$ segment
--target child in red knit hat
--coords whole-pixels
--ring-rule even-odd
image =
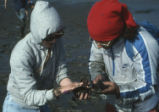
[[[102,91],[101,94],[106,94],[109,98],[109,94],[115,95],[114,102],[109,102],[113,103],[117,111],[127,112],[131,111],[136,112],[151,112],[149,111],[158,112],[155,109],[158,103],[159,99],[158,92],[159,94],[158,87],[158,76],[157,72],[159,61],[158,63],[159,55],[159,45],[157,39],[159,36],[159,30],[154,26],[146,22],[138,25],[134,20],[132,14],[128,10],[127,6],[125,4],[121,3],[117,0],[102,0],[95,3],[91,9],[88,16],[87,23],[88,31],[90,36],[93,40],[91,50],[89,62],[89,69],[93,83],[97,83],[100,80],[105,80],[105,76],[109,77],[109,81],[103,81],[103,83],[107,88]]]

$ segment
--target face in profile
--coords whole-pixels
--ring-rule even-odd
[[[63,29],[62,29],[58,31],[49,35],[44,39],[43,38],[42,45],[47,48],[51,48],[56,41],[57,39],[61,38],[64,34],[64,33]]]
[[[108,49],[113,45],[114,41],[115,40],[111,40],[109,41],[95,41],[97,45],[98,48],[101,48]]]

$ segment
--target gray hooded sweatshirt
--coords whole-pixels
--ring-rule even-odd
[[[56,81],[59,84],[61,80],[67,77],[67,70],[65,62],[64,51],[62,41],[61,39],[56,40],[56,43],[52,46],[51,51],[51,55],[45,66],[44,67],[44,63],[48,53],[48,49],[44,47],[41,45],[42,41],[46,36],[59,30],[62,28],[61,21],[59,16],[57,12],[48,2],[44,1],[37,1],[31,15],[31,22],[30,26],[31,32],[23,39],[18,42],[14,48],[11,55],[10,62],[11,71],[7,87],[8,93],[12,96],[13,100],[19,103],[25,107],[32,108],[37,108],[47,103],[47,101],[52,100],[54,97],[52,90],[53,92],[53,87]]]

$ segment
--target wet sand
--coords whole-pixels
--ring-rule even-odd
[[[64,45],[65,47],[67,59],[68,64],[69,74],[72,80],[76,81],[80,81],[83,77],[89,78],[88,67],[89,50],[90,48],[91,42],[89,41],[87,29],[86,24],[86,19],[89,11],[93,3],[93,2],[80,3],[76,4],[77,3],[71,4],[65,4],[61,2],[55,2],[54,5],[55,7],[58,11],[64,23],[65,27]],[[8,7],[6,10],[1,6],[2,2],[1,0],[0,3],[0,100],[0,112],[1,112],[2,105],[4,98],[6,94],[6,86],[8,78],[8,75],[10,71],[9,64],[9,60],[10,52],[14,45],[19,39],[19,33],[20,33],[18,25],[19,23],[16,17],[11,1],[7,1],[9,2]],[[54,112],[104,112],[104,100],[97,96],[92,96],[91,100],[85,101],[76,101],[72,100],[72,95],[68,94],[55,101],[50,102],[51,108]],[[156,24],[159,28],[159,21],[158,23],[159,17],[158,15],[159,11],[159,6],[158,8],[159,1],[157,0],[133,0],[135,1],[127,0],[120,0],[128,4],[128,6],[131,11],[134,15],[136,20],[141,21],[145,19],[150,21],[151,23]]]
[[[67,4],[62,4],[58,2],[54,4],[54,6],[58,11],[63,21],[65,28],[64,42],[64,46],[66,51],[67,63],[68,63],[69,75],[73,81],[80,81],[80,79],[85,78],[83,77],[89,78],[88,69],[88,61],[90,45],[91,44],[89,41],[88,34],[86,26],[86,20],[88,12],[92,4],[93,3],[81,4],[73,4],[75,5]],[[10,71],[9,64],[9,59],[10,53],[12,49],[15,44],[19,39],[20,35],[19,26],[18,27],[19,22],[15,15],[12,4],[9,1],[9,5],[7,9],[5,10],[1,8],[0,13],[1,18],[0,25],[1,25],[0,30],[0,62],[0,99],[1,97],[0,104],[0,109],[1,111],[3,101],[6,94],[6,86],[8,78],[8,75]],[[69,95],[62,96],[60,99],[50,102],[51,109],[55,112],[97,112],[97,110],[103,111],[103,106],[100,106],[100,108],[93,108],[102,100],[98,97],[92,97],[92,99],[88,101],[76,101],[72,100],[72,94],[67,94]],[[101,102],[102,103],[105,101]]]

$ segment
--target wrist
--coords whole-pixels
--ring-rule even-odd
[[[120,89],[118,85],[116,85],[116,90],[115,88],[116,91],[115,92],[116,98],[120,98]]]
[[[57,97],[61,95],[61,89],[59,88],[55,88],[57,89],[53,89],[53,93],[55,97]]]
[[[60,86],[64,86],[72,84],[72,82],[69,78],[65,78],[60,81]]]

